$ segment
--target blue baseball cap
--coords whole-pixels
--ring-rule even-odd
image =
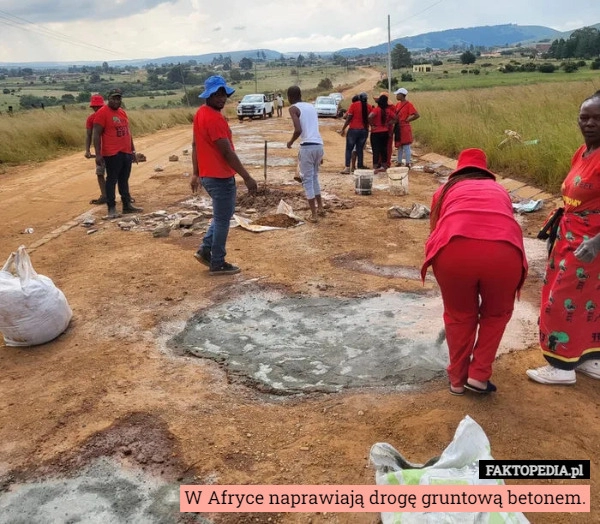
[[[199,98],[208,98],[222,87],[224,88],[228,97],[232,95],[236,90],[226,84],[226,80],[221,76],[217,75],[213,75],[208,78],[205,82],[205,90],[199,96]]]

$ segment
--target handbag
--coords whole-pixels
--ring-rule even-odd
[[[548,254],[552,251],[553,246],[557,237],[558,229],[561,218],[564,213],[564,207],[558,207],[546,220],[537,234],[537,238],[543,240],[547,240]]]

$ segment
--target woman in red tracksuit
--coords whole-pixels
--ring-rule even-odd
[[[433,197],[431,209],[431,232],[426,244],[426,258],[421,271],[423,279],[430,264],[441,290],[444,307],[444,321],[450,359],[447,369],[451,394],[462,395],[465,389],[478,393],[489,393],[497,390],[490,380],[494,360],[506,326],[512,315],[515,299],[528,272],[521,228],[513,217],[512,203],[507,191],[495,181],[495,175],[488,170],[485,153],[479,149],[465,149],[459,156],[457,169],[449,176],[448,182],[437,190]]]

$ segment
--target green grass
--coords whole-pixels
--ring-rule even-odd
[[[429,150],[455,158],[463,148],[476,147],[486,150],[491,168],[518,179],[528,181],[553,192],[557,191],[569,168],[571,156],[583,141],[577,123],[577,116],[581,102],[600,88],[600,78],[595,81],[570,82],[567,89],[564,83],[547,83],[528,86],[513,86],[447,91],[409,92],[409,98],[415,105],[421,116],[413,125],[416,140]],[[525,145],[515,142],[500,148],[499,143],[506,137],[505,130],[515,131],[525,140],[539,140],[538,145]]]
[[[85,142],[85,120],[90,113],[90,109],[70,106],[66,112],[61,109],[26,111],[17,112],[11,117],[5,114],[0,117],[0,135],[4,138],[0,143],[0,168],[4,165],[13,165],[31,162],[37,162],[55,158],[67,153],[84,150]],[[186,108],[176,108],[169,110],[129,110],[128,115],[130,119],[133,137],[140,136],[180,124],[192,124],[194,111]]]
[[[600,72],[589,68],[589,60],[585,67],[580,67],[577,72],[567,73],[558,68],[554,73],[526,72],[520,72],[504,73],[499,70],[501,66],[509,63],[513,60],[521,64],[525,64],[531,60],[524,58],[501,57],[503,58],[480,58],[473,64],[467,66],[459,63],[445,63],[441,66],[434,66],[433,71],[429,73],[413,73],[411,69],[393,70],[392,77],[398,78],[400,84],[412,91],[449,90],[472,88],[485,88],[503,86],[544,84],[544,83],[594,81],[600,77]],[[400,79],[402,73],[411,73],[415,81],[402,83]],[[562,61],[548,60],[534,60],[534,63],[539,64],[549,62],[559,67]],[[479,70],[479,75],[473,74],[472,70]],[[490,67],[481,67],[485,64],[490,64]],[[471,73],[461,73],[465,70]]]

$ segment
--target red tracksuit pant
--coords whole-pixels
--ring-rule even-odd
[[[507,242],[454,237],[434,258],[432,268],[441,290],[444,307],[444,321],[450,360],[447,370],[451,385],[457,388],[464,386],[468,377],[485,383],[491,376],[493,363],[506,326],[512,315],[515,298],[522,275],[523,265],[520,250]]]

